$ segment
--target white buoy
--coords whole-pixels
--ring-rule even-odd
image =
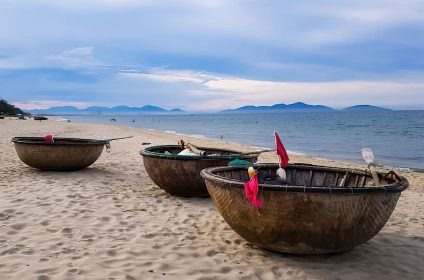
[[[286,180],[286,173],[284,169],[280,167],[277,169],[276,174],[281,180]]]
[[[375,186],[381,185],[380,184],[380,183],[378,175],[375,169],[374,156],[374,155],[371,149],[369,148],[364,148],[360,151],[362,152],[362,156],[366,163],[367,163],[372,175],[374,182]]]

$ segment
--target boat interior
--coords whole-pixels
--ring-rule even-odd
[[[241,154],[235,151],[225,150],[224,150],[216,148],[216,149],[212,148],[198,147],[199,150],[204,151],[203,156],[227,156],[236,155]],[[152,152],[161,154],[178,155],[183,149],[179,146],[160,146],[162,147],[152,148],[148,148],[149,152]]]
[[[375,185],[373,179],[370,173],[364,171],[330,168],[306,165],[297,165],[293,164],[285,168],[286,176],[286,180],[281,180],[276,173],[278,165],[262,166],[256,166],[255,168],[258,172],[259,184],[272,185],[286,185],[295,186],[318,187],[346,187],[350,188],[371,186]],[[235,168],[231,169],[216,170],[215,175],[231,180],[241,182],[245,182],[249,181],[248,171],[244,168]],[[383,176],[379,173],[380,185],[385,185],[393,183],[397,180],[394,175],[389,173],[389,176]]]

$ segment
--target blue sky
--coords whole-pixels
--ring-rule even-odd
[[[166,108],[178,107],[190,111],[213,111],[251,104],[264,105],[301,101],[313,104],[322,104],[340,108],[355,104],[372,104],[398,109],[424,109],[424,2],[420,0],[259,1],[253,0],[211,1],[185,0],[175,1],[141,0],[75,0],[71,1],[39,0],[26,1],[0,0],[0,97],[26,109],[66,105],[85,107],[93,105],[111,106],[120,105],[142,106],[150,103]]]

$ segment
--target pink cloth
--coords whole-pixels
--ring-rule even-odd
[[[274,131],[275,140],[276,146],[277,155],[278,155],[280,159],[281,167],[284,168],[287,166],[289,159],[289,158],[285,149],[276,131]]]
[[[47,135],[44,137],[44,141],[47,142],[51,143],[54,142],[53,135]]]
[[[259,190],[258,185],[258,176],[256,175],[250,179],[250,181],[244,184],[245,193],[246,197],[251,203],[254,207],[261,207],[263,206],[263,202],[257,199],[258,191]]]

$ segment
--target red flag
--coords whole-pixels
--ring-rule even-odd
[[[244,184],[245,194],[246,197],[251,203],[254,207],[262,207],[263,204],[262,201],[258,200],[257,197],[259,189],[258,186],[258,176],[256,175],[252,177],[249,182],[247,182]]]
[[[276,146],[277,155],[279,156],[281,167],[284,168],[287,166],[289,159],[289,158],[285,149],[276,131],[274,131],[275,140]]]
[[[44,136],[44,141],[47,142],[51,143],[55,141],[54,140],[53,135],[49,134],[49,135]]]

